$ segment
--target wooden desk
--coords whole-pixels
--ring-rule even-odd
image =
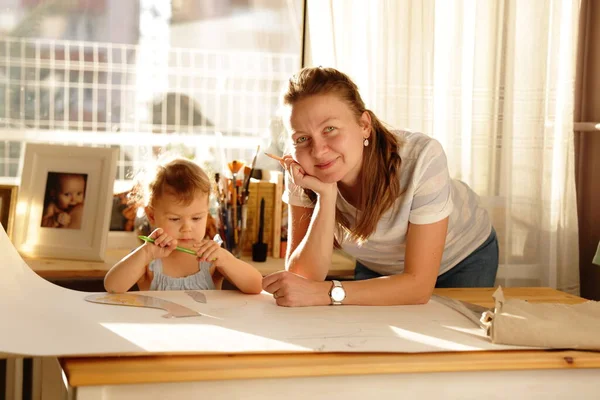
[[[83,261],[37,258],[31,258],[23,257],[26,262],[37,274],[46,279],[63,279],[90,278],[103,279],[106,273],[114,264],[125,256],[130,251],[127,249],[109,249],[106,253],[104,262]],[[331,278],[353,278],[355,261],[339,252],[334,252],[332,260],[332,266],[329,276]],[[265,262],[253,262],[249,256],[241,258],[255,267],[264,276],[277,271],[285,269],[284,263],[284,259],[276,259],[269,256]]]
[[[64,371],[69,388],[62,387],[63,395],[68,389],[73,399],[160,399],[169,396],[173,398],[276,398],[280,399],[313,398],[372,398],[400,397],[423,398],[477,398],[481,396],[521,398],[592,398],[597,396],[597,384],[600,380],[600,353],[575,351],[526,350],[517,351],[448,352],[411,354],[335,353],[323,354],[203,355],[179,356],[63,358],[57,361],[45,359],[46,371],[54,370],[56,378]],[[505,288],[505,296],[525,299],[532,302],[555,302],[571,304],[584,301],[578,297],[547,288]],[[492,289],[437,289],[435,293],[490,307],[492,303]],[[47,372],[47,390],[61,380],[49,380],[53,373]]]

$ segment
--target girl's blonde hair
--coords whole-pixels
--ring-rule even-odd
[[[159,161],[149,174],[144,174],[139,178],[137,183],[131,193],[130,201],[140,206],[151,206],[155,205],[156,201],[166,194],[176,197],[182,204],[187,205],[191,203],[198,192],[209,195],[211,191],[212,184],[209,178],[203,169],[195,163],[189,160],[182,158],[176,158],[168,160]]]
[[[292,106],[299,101],[311,96],[328,94],[335,95],[348,106],[358,122],[365,111],[370,114],[372,130],[369,139],[370,145],[363,148],[363,156],[361,170],[361,195],[358,208],[361,212],[357,217],[355,226],[350,228],[348,220],[336,209],[336,218],[337,226],[359,242],[364,242],[374,231],[382,215],[390,209],[401,194],[399,179],[401,161],[398,151],[401,144],[396,135],[386,128],[373,112],[367,109],[361,97],[356,84],[345,74],[333,68],[316,67],[303,69],[289,80],[288,86],[282,97],[282,104]],[[309,190],[304,190],[311,200],[316,201],[316,194]],[[339,248],[339,243],[336,238],[335,245]]]

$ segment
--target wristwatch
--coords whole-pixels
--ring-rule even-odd
[[[329,292],[329,295],[331,299],[331,304],[334,305],[341,305],[346,296],[345,290],[344,289],[341,283],[337,280],[332,280],[332,286]]]

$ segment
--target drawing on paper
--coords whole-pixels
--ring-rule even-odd
[[[85,301],[102,304],[152,308],[161,309],[169,312],[162,317],[166,318],[176,318],[198,316],[203,315],[193,310],[173,302],[166,300],[149,296],[130,293],[125,293],[121,294],[97,294],[86,296]]]
[[[206,304],[206,296],[201,291],[195,290],[186,290],[185,293],[186,294],[196,301],[196,302]]]

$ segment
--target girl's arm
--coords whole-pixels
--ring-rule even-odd
[[[217,273],[224,277],[241,291],[250,294],[256,294],[262,292],[262,276],[259,271],[249,264],[235,257],[228,251],[220,246],[220,244],[210,239],[203,239],[196,247],[195,245],[197,257],[199,261],[211,261],[217,270],[213,272],[213,280],[217,288],[219,288],[219,277]]]
[[[223,249],[215,263],[217,272],[234,285],[241,291],[248,294],[259,294],[262,290],[262,276],[258,270],[249,264],[235,257],[225,249]]]
[[[104,281],[105,290],[110,293],[121,293],[126,292],[146,273],[146,267],[153,259],[149,251],[149,245],[154,246],[150,243],[146,243],[138,247],[136,250],[129,254],[111,268],[106,275]]]
[[[448,217],[438,222],[424,225],[409,224],[407,236],[404,273],[393,276],[387,276],[368,280],[342,282],[347,295],[342,304],[351,305],[391,305],[422,304],[428,301],[434,289],[445,244],[448,222]],[[263,286],[265,290],[271,293],[277,292],[276,298],[277,304],[284,306],[303,306],[326,305],[331,303],[329,295],[332,283],[328,281],[322,282],[317,282],[305,279],[297,275],[284,271],[268,275],[263,281]]]
[[[154,259],[168,257],[175,249],[178,242],[166,234],[161,228],[157,228],[148,236],[156,241],[152,243],[145,242],[134,251],[125,257],[111,268],[105,277],[104,284],[106,291],[112,293],[122,293],[127,291],[145,274],[147,265]]]

